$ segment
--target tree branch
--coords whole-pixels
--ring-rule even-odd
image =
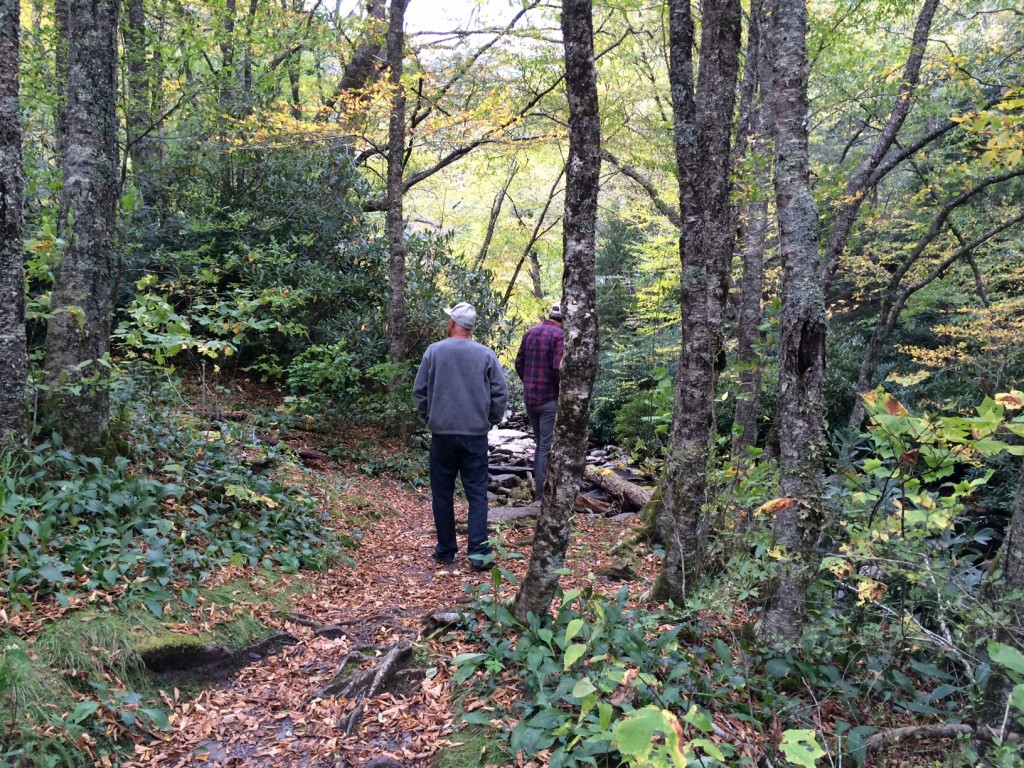
[[[682,226],[681,218],[678,210],[663,199],[651,181],[636,169],[623,163],[609,151],[602,149],[602,158],[618,169],[623,175],[632,180],[645,190],[657,210],[663,215],[678,229]]]
[[[871,178],[894,142],[911,108],[913,91],[917,84],[932,22],[938,6],[938,0],[925,0],[916,23],[910,51],[905,65],[901,84],[890,116],[875,144],[852,174],[845,188],[843,200],[839,207],[825,253],[826,257],[822,275],[822,284],[827,292],[833,278],[850,233]]]

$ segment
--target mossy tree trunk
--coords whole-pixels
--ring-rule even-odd
[[[131,161],[131,176],[146,205],[161,208],[166,206],[166,194],[160,173],[162,151],[158,136],[159,115],[152,100],[159,88],[154,86],[159,57],[150,55],[154,35],[148,27],[144,0],[128,0],[123,34],[126,82],[125,114],[126,152]]]
[[[387,168],[387,199],[386,228],[389,246],[389,281],[387,337],[391,363],[402,363],[406,357],[406,304],[405,299],[406,277],[406,252],[403,213],[405,146],[405,95],[401,80],[403,69],[404,41],[404,15],[407,0],[392,0],[387,37],[387,58],[389,70],[388,86],[392,89]]]
[[[564,253],[563,300],[565,347],[554,439],[529,567],[515,600],[514,613],[522,621],[530,614],[547,615],[556,590],[572,527],[571,513],[585,467],[590,407],[598,356],[598,326],[595,279],[595,240],[600,171],[600,130],[593,36],[592,0],[563,0],[562,19],[569,115],[569,151],[566,169],[566,193],[563,242]]]
[[[709,0],[703,6],[698,80],[694,89],[694,24],[689,0],[670,1],[670,80],[674,119],[675,154],[679,173],[681,225],[680,237],[682,338],[676,383],[670,447],[661,484],[663,504],[658,527],[667,549],[663,568],[653,590],[654,597],[682,603],[701,568],[706,533],[703,510],[707,491],[707,469],[714,429],[714,398],[724,352],[723,326],[728,277],[735,237],[729,197],[730,143],[734,117],[741,36],[741,10],[739,0]]]
[[[1010,623],[997,631],[996,640],[1024,651],[1024,601],[1021,597],[1024,593],[1024,465],[1022,465],[1013,512],[998,558],[1003,579],[995,584],[993,595],[997,601],[1011,600],[1006,606]],[[1013,682],[996,667],[990,673],[986,687],[979,724],[990,727],[995,735],[1005,737],[1002,731],[1006,717],[1008,701],[1013,689]],[[1013,712],[1007,722],[1013,724]]]
[[[739,168],[753,155],[753,170],[746,184],[747,199],[737,211],[739,239],[741,244],[742,274],[736,314],[737,357],[740,368],[739,374],[740,392],[737,397],[731,453],[733,462],[742,466],[748,462],[748,449],[756,444],[758,433],[758,416],[762,379],[762,361],[757,345],[761,337],[765,252],[769,224],[767,191],[770,187],[770,165],[767,161],[771,151],[770,69],[762,34],[766,2],[755,0],[751,7],[739,115],[734,168]]]
[[[68,0],[61,44],[67,51],[67,99],[64,118],[66,135],[61,148],[63,233],[67,243],[61,260],[55,268],[45,349],[48,413],[70,447],[87,452],[102,441],[109,426],[109,405],[107,359],[110,346],[110,328],[115,275],[115,215],[119,184],[117,153],[117,40],[119,5],[118,0]]]
[[[19,93],[20,29],[20,0],[0,0],[0,446],[23,438],[26,430],[26,387],[28,372],[24,302],[22,179],[22,137]]]
[[[782,553],[778,574],[770,588],[766,607],[757,628],[759,638],[773,646],[797,639],[803,627],[806,591],[819,565],[816,547],[823,523],[822,476],[825,453],[823,379],[825,360],[826,320],[818,251],[818,213],[810,188],[808,140],[808,57],[806,43],[806,0],[775,0],[772,15],[773,112],[775,123],[775,191],[783,272],[779,348],[779,405],[781,476],[781,496],[791,500],[776,518],[775,543]]]

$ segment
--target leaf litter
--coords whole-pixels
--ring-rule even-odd
[[[429,559],[435,542],[429,492],[412,490],[379,478],[352,478],[350,468],[324,468],[306,477],[310,486],[343,479],[351,497],[370,500],[374,509],[387,511],[377,518],[360,504],[332,517],[339,529],[359,525],[361,538],[354,566],[336,562],[328,571],[302,573],[308,592],[293,596],[290,610],[280,613],[269,603],[246,607],[257,619],[299,641],[240,669],[232,678],[189,699],[165,694],[172,727],[137,743],[128,768],[216,766],[310,767],[362,765],[375,758],[389,757],[405,766],[427,766],[439,752],[453,745],[454,721],[451,658],[472,647],[451,633],[442,640],[419,638],[424,617],[469,603],[471,588],[491,581],[490,572],[473,572],[464,556],[450,566],[439,566]],[[370,670],[401,641],[414,641],[414,657],[426,675],[370,696],[323,694],[341,668],[351,681],[361,670]],[[597,570],[616,561],[606,551],[611,530],[628,537],[632,527],[580,515],[562,583],[565,589],[593,584]],[[199,604],[192,623],[174,627],[182,633],[213,624],[232,613],[233,606]],[[503,545],[528,556],[530,533],[518,527],[499,532]],[[463,709],[491,711],[517,697],[513,684],[499,696],[505,701],[462,700]],[[526,560],[508,560],[500,565],[523,578]],[[652,555],[641,563],[642,578],[654,576],[658,562]],[[225,581],[237,579],[245,570],[236,567]],[[607,582],[606,591],[613,594],[622,584]],[[465,520],[465,503],[456,512]]]

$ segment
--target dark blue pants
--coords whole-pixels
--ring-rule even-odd
[[[553,431],[557,413],[558,400],[553,400],[537,406],[525,406],[534,434],[536,443],[534,463],[535,489],[535,500],[540,501],[543,495],[546,478],[549,454],[553,443]]]
[[[488,443],[486,435],[463,435],[433,434],[430,449],[430,478],[433,513],[437,538],[435,554],[438,558],[447,558],[458,553],[454,514],[454,496],[456,475],[460,475],[468,504],[468,555],[484,556],[490,554],[487,531]]]

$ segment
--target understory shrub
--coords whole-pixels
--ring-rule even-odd
[[[138,418],[133,424],[131,459],[120,455],[109,459],[75,454],[65,449],[58,435],[24,453],[3,453],[5,476],[0,485],[0,587],[15,606],[51,597],[67,605],[71,594],[95,590],[114,591],[143,602],[156,616],[176,593],[194,601],[196,589],[214,569],[229,564],[255,566],[291,573],[303,568],[321,569],[351,541],[344,541],[324,524],[329,514],[297,487],[283,482],[273,471],[254,469],[250,464],[267,467],[288,461],[287,449],[268,446],[235,425],[213,430],[167,410],[154,419]]]

